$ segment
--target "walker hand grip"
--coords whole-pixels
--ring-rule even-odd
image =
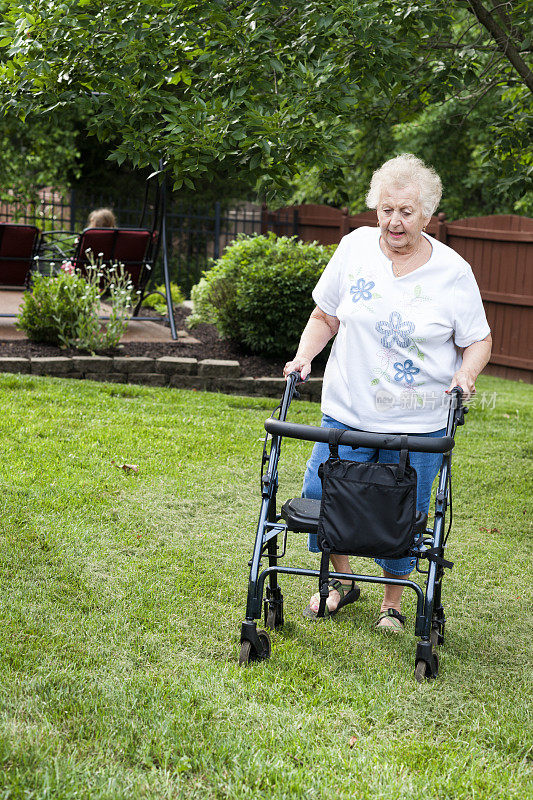
[[[309,375],[307,375],[305,379],[301,379],[301,373],[295,370],[288,375],[286,380],[289,381],[292,379],[296,383],[303,383],[307,381],[309,377]]]
[[[460,386],[456,386],[450,391],[452,408],[457,425],[464,425],[465,421],[465,414],[469,411],[468,407],[463,405],[464,392]]]
[[[280,405],[280,420],[285,421],[289,407],[293,397],[299,397],[299,394],[296,389],[296,384],[301,381],[300,373],[296,371],[292,371],[286,378],[286,383]]]
[[[265,429],[271,434],[309,441],[329,443],[329,430],[325,428],[285,422],[271,417],[265,421]],[[383,434],[358,431],[343,431],[341,444],[348,445],[354,447],[369,447],[375,449],[402,450],[402,436],[393,434]],[[435,437],[425,437],[413,435],[407,435],[407,449],[414,452],[423,452],[442,453],[449,452],[454,446],[454,440],[452,436]]]

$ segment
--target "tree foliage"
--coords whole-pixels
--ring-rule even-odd
[[[37,188],[42,186],[65,187],[78,176],[78,161],[79,151],[77,145],[78,125],[71,114],[66,114],[59,120],[36,116],[23,121],[11,112],[0,119],[0,199],[4,201],[24,203],[35,200]]]
[[[478,21],[468,3],[453,3],[449,5],[453,23],[420,45],[432,60],[434,71],[431,85],[418,84],[420,95],[415,103],[409,103],[407,95],[403,95],[378,118],[373,114],[355,118],[350,135],[349,155],[340,181],[334,181],[328,171],[316,169],[299,171],[293,181],[292,200],[296,202],[327,202],[336,205],[349,205],[354,212],[365,209],[365,195],[372,171],[387,158],[403,152],[412,152],[431,163],[441,175],[445,189],[441,208],[451,217],[496,213],[512,213],[533,214],[533,156],[532,141],[533,119],[530,87],[531,39],[529,35],[531,11],[526,3],[494,3],[490,13],[505,26],[505,38],[500,28],[499,42]],[[519,73],[503,52],[507,41],[514,45],[522,64]],[[446,75],[444,89],[440,78],[441,74]],[[412,73],[415,80],[417,66]]]
[[[358,137],[364,142],[377,141],[380,152],[394,125],[410,123],[432,105],[464,101],[465,114],[484,98],[498,97],[498,116],[489,121],[494,130],[492,152],[485,158],[504,166],[507,191],[519,193],[532,162],[524,152],[530,109],[529,81],[531,45],[527,28],[528,2],[493,4],[488,11],[478,0],[422,0],[416,4],[399,0],[362,0],[356,4],[345,0],[232,0],[115,0],[101,5],[91,0],[28,0],[24,3],[2,0],[5,11],[1,31],[0,95],[5,110],[22,118],[30,114],[47,115],[74,108],[101,141],[114,143],[112,159],[138,167],[155,166],[162,155],[168,163],[177,187],[190,187],[229,175],[253,186],[268,199],[287,196],[294,172],[315,169],[336,186],[343,181],[343,169],[353,155],[354,126],[365,134]]]
[[[88,0],[67,0],[57,3],[41,0],[26,3],[8,3],[0,43],[7,55],[1,74],[5,105],[22,115],[76,105],[88,122],[89,129],[105,141],[119,133],[120,139],[113,156],[119,163],[127,158],[136,166],[155,165],[162,153],[171,165],[177,185],[191,183],[196,175],[247,170],[260,186],[281,190],[297,164],[320,164],[329,168],[342,166],[349,127],[355,109],[366,106],[371,96],[386,96],[388,104],[403,87],[398,75],[408,75],[416,42],[434,28],[431,11],[421,8],[416,15],[401,11],[401,4],[386,0],[355,5],[345,2],[234,2],[174,0],[120,0],[100,5]],[[420,63],[423,75],[429,68]]]

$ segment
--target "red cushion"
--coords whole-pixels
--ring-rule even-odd
[[[123,264],[136,289],[147,256],[147,252],[152,239],[152,232],[146,229],[100,229],[94,228],[83,231],[80,237],[75,258],[76,266],[82,267],[89,263],[87,256],[87,249],[91,250],[96,261],[108,267],[118,263]]]
[[[33,265],[33,260],[39,235],[39,230],[36,226],[10,223],[0,223],[0,284],[6,286],[23,286],[28,272]]]

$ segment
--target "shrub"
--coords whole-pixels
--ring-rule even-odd
[[[143,301],[142,305],[152,308],[159,314],[164,315],[167,313],[167,306],[166,302],[160,294],[149,294]],[[171,295],[172,301],[175,306],[182,304],[185,298],[184,297],[179,286],[175,283],[171,281]],[[155,287],[152,291],[157,291],[164,295],[166,294],[165,284],[162,284]]]
[[[67,348],[71,347],[92,352],[117,345],[127,327],[131,305],[132,286],[121,265],[104,270],[96,264],[88,265],[85,276],[75,269],[67,261],[57,275],[34,275],[32,283],[32,291],[25,294],[23,304],[16,323],[17,327],[24,331],[31,341],[48,343]],[[101,301],[104,294],[106,303],[111,306],[108,321],[103,326],[99,318]]]
[[[189,328],[201,322],[214,323],[223,338],[232,339],[253,353],[271,356],[289,356],[296,350],[301,334],[314,305],[310,294],[335,249],[335,245],[326,246],[300,242],[294,237],[276,237],[273,233],[249,237],[241,234],[192,290],[193,312],[190,318]]]
[[[201,323],[216,324],[217,320],[217,313],[210,299],[210,282],[206,277],[202,277],[198,283],[191,288],[191,300],[193,304],[193,309],[191,314],[187,317],[186,324],[189,329],[192,329]]]

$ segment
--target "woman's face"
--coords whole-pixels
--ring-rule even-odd
[[[390,187],[383,192],[377,207],[378,222],[380,227],[382,236],[389,248],[399,253],[407,254],[413,251],[418,247],[420,234],[424,226],[428,223],[430,218],[424,217],[421,208],[416,187],[410,185],[403,187]]]

